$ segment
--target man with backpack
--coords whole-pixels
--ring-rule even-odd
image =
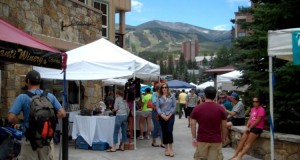
[[[55,149],[50,147],[50,143],[54,143],[52,141],[54,134],[57,121],[57,118],[62,118],[66,116],[66,112],[57,99],[53,94],[47,92],[40,89],[41,76],[39,72],[32,70],[26,74],[25,82],[27,91],[24,93],[17,96],[10,109],[8,115],[8,121],[17,126],[21,126],[22,129],[25,136],[22,140],[21,148],[21,152],[17,159],[32,160],[48,160],[53,159],[53,155],[50,154],[51,150]],[[18,115],[22,112],[23,114],[23,120],[21,121]]]

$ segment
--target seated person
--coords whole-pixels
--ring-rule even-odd
[[[240,126],[245,125],[245,109],[244,105],[239,99],[239,95],[236,93],[234,91],[231,95],[231,99],[233,107],[231,111],[227,109],[225,110],[228,114],[230,117],[230,122],[227,123],[228,128],[229,127],[234,126]]]
[[[245,125],[245,110],[244,105],[240,100],[239,95],[237,93],[233,92],[231,95],[231,100],[233,107],[231,111],[226,109],[225,110],[228,115],[229,121],[228,123],[227,121],[227,127],[230,128],[232,126],[241,126]],[[229,137],[228,136],[226,142],[224,142],[223,147],[224,147],[230,144],[231,142]],[[229,133],[228,135],[230,135]]]
[[[261,104],[261,102],[259,98],[257,97],[253,97],[253,106],[250,113],[250,117],[246,126],[246,130],[245,130],[241,139],[237,147],[234,156],[230,159],[233,160],[242,160],[243,156],[248,152],[254,142],[262,132],[263,130],[265,120],[265,116],[266,116],[265,110]]]

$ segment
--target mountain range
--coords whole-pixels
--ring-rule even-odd
[[[126,25],[125,48],[128,49],[134,53],[137,54],[144,51],[158,52],[162,52],[181,51],[181,46],[182,42],[197,39],[199,43],[199,52],[206,51],[215,51],[223,45],[228,46],[231,44],[232,36],[230,31],[223,31],[206,29],[201,27],[196,26],[185,23],[177,22],[167,22],[154,20],[135,26]],[[116,25],[117,33],[119,25]]]

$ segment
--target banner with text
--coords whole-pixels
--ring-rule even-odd
[[[62,68],[62,56],[60,53],[56,53],[42,50],[12,43],[8,42],[0,41],[0,61],[4,61],[18,63],[31,65],[49,68],[60,69]]]

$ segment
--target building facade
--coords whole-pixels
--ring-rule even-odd
[[[241,24],[244,22],[252,22],[253,20],[253,16],[250,11],[250,8],[253,8],[254,6],[252,2],[251,3],[251,7],[240,7],[238,8],[238,12],[235,12],[235,19],[232,20],[232,21],[234,24],[234,26],[232,30],[233,37],[236,38],[240,37],[247,36],[251,33],[251,31],[243,28]]]
[[[186,62],[191,61],[195,61],[195,57],[198,56],[199,49],[199,45],[198,40],[190,40],[188,41],[184,41],[182,44],[182,49],[181,51],[183,55],[184,59]]]
[[[67,51],[78,47],[104,37],[114,43],[116,42],[116,39],[120,40],[120,35],[125,35],[125,12],[130,11],[131,1],[129,0],[45,0],[33,1],[29,0],[15,1],[0,0],[0,18],[39,39],[46,44],[62,51]],[[25,84],[24,80],[24,76],[28,71],[32,70],[32,66],[5,62],[0,60],[0,83],[1,87],[0,94],[0,117],[6,117],[7,112],[13,101],[22,91],[21,88]],[[100,81],[89,81],[81,83],[84,88],[84,101],[83,106],[91,107],[97,105],[103,97],[101,92],[102,82]],[[45,80],[43,87],[51,92],[60,93],[62,88],[60,82],[53,80]],[[115,16],[116,12],[119,16],[119,24],[120,31],[117,35],[115,32]],[[74,87],[68,84],[68,91]],[[118,41],[118,44],[124,44],[124,41]]]

